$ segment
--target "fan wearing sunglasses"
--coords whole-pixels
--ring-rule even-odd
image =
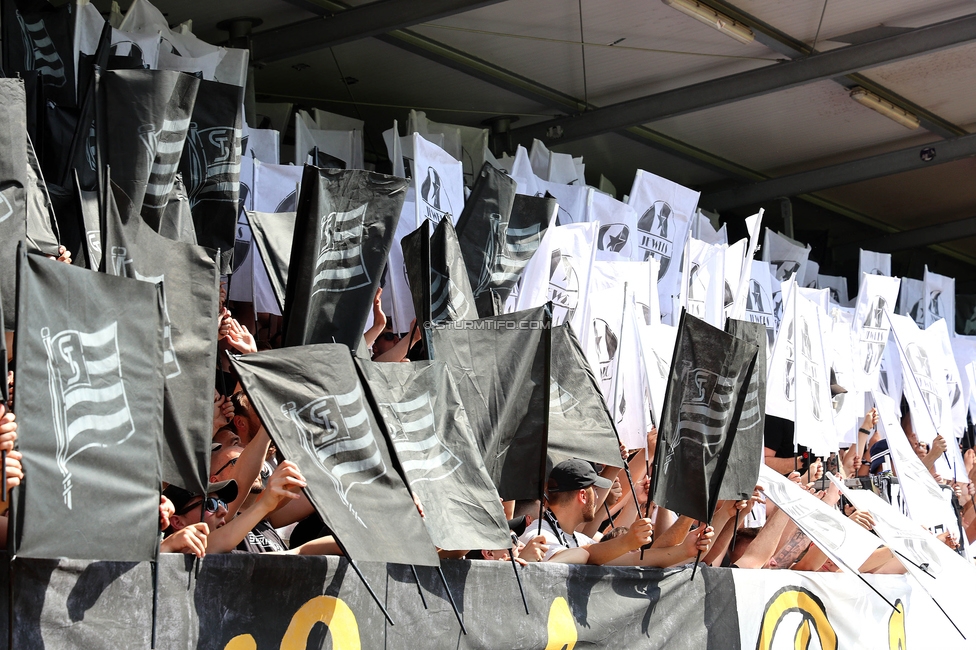
[[[196,494],[173,485],[168,486],[163,494],[174,504],[175,512],[170,518],[170,525],[166,532],[167,534],[160,547],[161,552],[191,554],[201,558],[205,556],[210,533],[226,524],[227,512],[227,503],[237,497],[238,489],[236,481],[231,480],[209,485],[207,495]]]

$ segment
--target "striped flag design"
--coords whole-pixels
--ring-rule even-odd
[[[364,204],[348,212],[332,212],[321,221],[320,249],[315,266],[315,274],[312,284],[312,296],[322,291],[331,292],[342,292],[366,286],[370,283],[370,278],[363,259],[362,250],[364,235],[364,220],[368,203]]]
[[[431,268],[431,321],[435,322],[464,320],[477,318],[476,314],[469,314],[472,310],[472,306],[465,297],[463,292],[452,279],[440,273]]]
[[[63,476],[63,495],[65,504],[71,510],[71,473],[67,463],[77,454],[89,448],[123,444],[135,431],[123,384],[117,334],[117,321],[100,330],[90,333],[66,329],[53,336],[48,328],[43,328],[40,333],[47,352],[47,369],[57,445],[57,462]]]
[[[296,425],[301,445],[308,455],[329,477],[339,497],[361,524],[366,527],[348,499],[349,489],[358,484],[369,484],[386,474],[386,468],[370,423],[369,411],[359,386],[345,394],[321,396],[298,409],[293,401],[283,405],[282,410]]]
[[[227,127],[216,127],[198,131],[195,123],[190,123],[187,139],[190,155],[190,179],[185,179],[191,201],[191,209],[200,200],[230,201],[238,195],[240,183],[242,139],[242,129]]]
[[[723,377],[709,369],[685,367],[682,380],[683,387],[681,404],[679,408],[677,434],[673,438],[668,450],[665,463],[665,472],[678,447],[684,442],[702,448],[706,460],[718,453],[724,441],[729,419],[733,411],[735,399],[734,377]]]
[[[579,405],[579,401],[570,393],[555,381],[552,381],[550,392],[550,410],[565,415]]]
[[[64,64],[48,32],[43,19],[30,22],[22,16],[20,12],[16,11],[16,16],[20,26],[25,54],[25,70],[36,70],[42,76],[46,78],[46,82],[56,87],[62,87],[66,82],[66,78]]]
[[[524,228],[507,228],[504,245],[495,258],[492,271],[490,283],[491,287],[510,287],[515,285],[529,260],[538,248],[542,238],[541,226],[537,223]]]
[[[430,394],[426,392],[407,402],[378,404],[383,413],[400,463],[411,482],[420,481],[435,481],[447,477],[461,466],[461,462],[436,435],[434,414]]]
[[[147,149],[150,173],[143,206],[151,209],[162,210],[166,205],[168,196],[173,187],[190,123],[190,118],[178,120],[164,120],[158,131],[153,123],[144,125],[139,129],[139,136]]]

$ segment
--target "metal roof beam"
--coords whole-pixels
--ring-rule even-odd
[[[431,21],[504,1],[500,0],[379,0],[330,15],[326,11],[316,11],[316,5],[305,0],[287,0],[302,8],[322,14],[320,18],[315,18],[256,33],[251,36],[251,59],[259,63],[267,63],[335,46],[392,31],[404,27]]]
[[[550,145],[569,142],[653,121],[685,114],[839,76],[955,46],[976,40],[976,14],[858,45],[853,45],[691,85],[512,130],[513,141],[527,146],[535,137]]]
[[[702,197],[702,206],[715,210],[725,210],[754,204],[780,197],[790,197],[923,168],[934,165],[951,162],[976,155],[976,133],[943,141],[911,147],[896,151],[749,184],[713,193]]]
[[[874,251],[891,253],[918,248],[971,237],[976,237],[976,216],[963,219],[885,235],[869,241],[859,243],[856,247]]]

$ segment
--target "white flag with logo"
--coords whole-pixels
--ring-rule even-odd
[[[774,304],[772,296],[772,277],[769,264],[765,262],[752,260],[749,266],[750,274],[744,301],[745,320],[762,324],[766,327],[767,339],[767,349],[772,352],[776,338],[776,319],[774,313]],[[772,353],[767,356],[768,362],[772,362]]]
[[[781,291],[787,292],[786,306],[783,312],[783,321],[771,352],[767,380],[766,414],[794,421],[796,416],[796,351],[795,310],[794,301],[797,293],[795,283],[791,282],[783,285],[787,288]]]
[[[794,330],[796,337],[794,353],[796,357],[796,398],[795,439],[797,444],[810,448],[816,455],[827,456],[839,448],[833,422],[833,410],[831,402],[829,370],[826,362],[821,320],[827,318],[820,306],[809,300],[797,291],[795,303],[795,325]]]
[[[891,276],[891,255],[888,253],[881,253],[859,249],[859,272],[858,276],[859,280],[863,278],[864,274],[885,276]]]
[[[894,315],[889,315],[892,331],[899,350],[903,379],[903,388],[910,407],[914,429],[920,441],[929,445],[938,434],[943,422],[944,413],[949,409],[948,392],[945,379],[945,370],[941,361],[941,346],[932,333],[918,328],[909,317]]]
[[[708,244],[693,237],[688,240],[686,252],[686,262],[687,270],[682,276],[680,297],[682,306],[692,315],[720,329],[724,328],[725,247]]]
[[[854,318],[855,350],[855,387],[862,391],[870,390],[877,386],[878,375],[890,325],[886,315],[890,313],[898,295],[900,280],[896,278],[867,274],[862,277]]]
[[[596,252],[597,224],[579,223],[547,229],[538,251],[533,256],[523,272],[523,280],[519,295],[519,310],[540,306],[550,300],[553,304],[553,326],[569,322],[585,346],[587,323],[587,305],[591,272]]]
[[[586,216],[587,221],[599,224],[596,260],[601,261],[623,261],[627,260],[642,261],[643,257],[637,256],[637,215],[632,207],[617,200],[610,196],[591,189],[588,193]]]
[[[952,530],[956,523],[955,513],[934,478],[918,457],[907,438],[898,418],[893,401],[886,396],[875,393],[874,398],[879,416],[879,420],[886,439],[896,475],[899,480],[899,488],[905,500],[910,517],[918,524],[930,529],[942,524],[945,530]]]
[[[298,189],[300,185],[303,171],[303,166],[287,165],[280,165],[263,162],[259,160],[253,160],[253,209],[257,212],[274,213],[293,212],[297,210]]]
[[[449,217],[455,225],[464,205],[463,171],[461,162],[455,159],[437,145],[433,144],[414,132],[413,137],[414,159],[413,178],[416,200],[416,227],[420,228],[425,219],[430,221],[431,232],[441,219]]]
[[[834,307],[830,315],[830,328],[825,346],[831,353],[831,368],[834,372],[836,383],[848,391],[832,397],[834,426],[836,438],[844,443],[855,443],[857,439],[857,429],[864,410],[863,393],[854,387],[854,362],[852,330],[853,311]]]
[[[674,313],[674,298],[680,294],[681,259],[688,236],[691,217],[695,211],[700,194],[671,181],[639,169],[636,174],[629,197],[629,204],[639,215],[637,226],[637,260],[642,261],[653,257],[660,262],[658,285],[662,322],[677,325],[678,314]]]
[[[952,431],[955,438],[961,438],[966,428],[967,402],[964,398],[963,384],[954,355],[948,325],[946,319],[939,319],[925,330],[934,338],[938,345],[933,347],[933,354],[939,355],[938,362],[944,369],[944,374],[947,388],[949,408],[944,410],[941,424],[939,428],[940,432]],[[945,435],[948,442],[949,437]]]
[[[925,318],[924,281],[908,278],[901,278],[901,286],[896,313],[905,316],[909,316],[920,328],[925,326]]]
[[[924,272],[924,289],[925,311],[924,326],[927,327],[941,318],[953,323],[951,331],[955,333],[955,279],[950,277],[930,272],[926,266]]]
[[[773,290],[774,312],[777,322],[777,328],[781,327],[782,317],[785,297],[781,293],[781,286],[777,283],[783,283],[795,275],[798,284],[803,278],[810,250],[808,246],[766,228],[763,249],[763,260],[770,264],[773,277]]]
[[[402,239],[414,231],[414,219],[416,214],[414,188],[408,185],[407,193],[401,211],[382,284],[384,289],[381,298],[383,308],[391,322],[391,327],[395,333],[404,333],[409,331],[411,322],[416,318],[414,303],[407,276],[401,244]]]
[[[840,276],[817,275],[817,288],[822,289],[828,289],[831,301],[842,307],[848,307],[849,305],[847,278]]]
[[[744,219],[749,233],[747,248],[744,252],[738,285],[735,290],[734,305],[729,313],[729,317],[741,320],[745,318],[746,308],[752,288],[752,283],[755,254],[757,250],[764,210],[760,209],[758,213]],[[770,337],[769,341],[770,347],[773,341]]]
[[[858,572],[859,568],[881,544],[879,540],[865,529],[819,499],[765,465],[761,465],[759,480],[767,497],[786,513],[802,532],[808,536],[834,563],[850,572]]]

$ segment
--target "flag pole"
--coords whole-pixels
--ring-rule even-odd
[[[624,468],[635,504],[637,514],[639,515],[640,511],[639,501],[629,466],[629,458],[625,463]],[[618,338],[617,350],[620,351],[623,335],[623,328],[626,312],[628,283],[626,281],[623,286],[624,298],[622,308],[620,336]],[[616,377],[615,375],[613,389],[613,406],[610,414],[612,423],[615,419],[618,406],[618,395]],[[617,436],[618,446],[622,443],[614,425],[614,431]]]
[[[152,607],[151,640],[151,649],[155,650],[156,646],[159,593],[159,568],[160,546],[163,534],[161,531],[157,536],[157,543],[154,555],[154,559],[150,564],[152,575],[153,592]]]
[[[421,598],[424,609],[427,610],[428,608],[426,601],[420,582],[419,576],[416,569],[415,565],[410,565],[418,590],[418,592]]]
[[[525,595],[520,576],[518,569],[518,565],[515,560],[514,553],[510,553],[510,558],[517,581],[524,608],[525,608],[526,615],[529,615],[529,611]]]
[[[734,549],[737,535],[739,519],[739,515],[740,513],[738,508],[736,508],[735,517],[735,523],[733,531],[731,540],[727,552],[728,557],[731,564],[731,556]]]
[[[339,537],[333,534],[333,538],[345,557],[347,561],[359,578],[367,590],[369,594],[382,612],[388,623],[392,626],[394,623],[387,610],[378,597],[356,563],[347,552],[345,545],[341,542]]]
[[[463,618],[456,604],[453,596],[447,582],[446,577],[441,566],[438,565],[437,569],[453,610],[459,623],[462,632],[466,637],[467,633],[463,622]]]
[[[921,566],[900,552],[894,549],[889,549],[894,553],[903,561],[907,562],[934,579],[936,578],[928,571],[927,564]],[[926,590],[931,599],[945,616],[965,641],[966,637],[952,619],[934,597]]]
[[[545,305],[543,313],[544,326],[543,337],[543,344],[545,348],[545,367],[544,374],[546,403],[544,413],[544,423],[543,430],[546,436],[546,440],[543,452],[540,456],[540,466],[539,470],[540,482],[540,505],[539,520],[537,536],[541,535],[541,529],[546,497],[545,492],[547,475],[548,453],[548,435],[550,423],[550,401],[552,381],[551,361],[552,353],[551,337],[552,327],[552,315],[553,311],[552,302],[548,301]],[[557,533],[554,528],[553,533]]]

